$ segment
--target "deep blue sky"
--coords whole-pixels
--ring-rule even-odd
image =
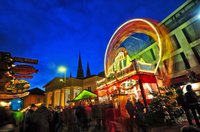
[[[59,65],[63,65],[67,66],[67,77],[71,71],[73,76],[76,76],[77,69],[78,55],[80,50],[83,66],[86,74],[86,63],[89,62],[92,75],[93,74],[97,74],[104,70],[103,63],[105,50],[108,42],[113,33],[120,25],[128,20],[136,18],[150,18],[161,21],[171,13],[187,0],[111,0],[0,0],[0,51],[7,51],[12,53],[12,56],[24,57],[28,58],[39,59],[39,64],[34,66],[39,70],[39,73],[34,74],[34,78],[27,80],[31,83],[31,88],[38,87],[40,88],[53,78],[57,76],[63,77],[63,74],[57,72],[57,68]]]

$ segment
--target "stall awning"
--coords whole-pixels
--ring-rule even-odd
[[[94,93],[88,90],[84,90],[80,92],[72,101],[73,102],[74,101],[85,100],[90,99],[97,98],[97,95]]]

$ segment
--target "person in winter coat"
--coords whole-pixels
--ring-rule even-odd
[[[177,89],[176,93],[178,94],[177,98],[176,99],[179,106],[181,106],[185,113],[189,124],[192,125],[193,125],[191,116],[190,115],[189,107],[186,101],[186,99],[184,95],[183,96],[183,92],[182,89]]]
[[[194,91],[192,90],[192,86],[191,85],[187,85],[186,88],[187,92],[185,93],[186,101],[189,106],[190,110],[191,110],[195,120],[197,126],[200,127],[200,123],[198,118],[197,115],[196,110],[200,116],[200,107],[198,102],[198,98]]]
[[[26,114],[25,112],[24,125],[24,131],[27,132],[34,132],[34,127],[32,122],[31,121],[32,114],[33,114],[35,110],[36,112],[37,106],[35,104],[31,104],[30,108],[27,112]]]
[[[138,100],[135,104],[136,112],[136,123],[138,127],[138,131],[140,131],[141,128],[142,132],[146,132],[147,130],[145,122],[144,108],[145,108],[143,104],[141,104],[143,103]]]
[[[3,107],[0,107],[0,132],[15,132],[17,131],[16,124],[14,122],[14,118],[12,116],[11,112]]]
[[[126,107],[126,109],[131,119],[132,118],[133,118],[135,111],[134,113],[135,109],[131,101],[128,99],[125,107]]]
[[[52,120],[53,120],[53,116],[51,112],[43,105],[41,105],[33,114],[31,118],[33,124],[36,132],[48,132],[50,131],[49,127],[50,129],[50,125],[49,125]]]

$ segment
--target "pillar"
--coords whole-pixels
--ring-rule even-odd
[[[61,89],[60,92],[60,106],[64,107],[65,104],[64,101],[65,103],[64,99],[65,101],[64,94],[64,89]]]
[[[71,85],[70,90],[70,100],[73,100],[74,96],[74,89]]]
[[[48,92],[45,93],[45,98],[44,102],[46,107],[48,107],[48,101],[49,103],[48,98]]]
[[[144,103],[146,110],[148,107],[147,106],[146,95],[142,82],[140,79],[140,75],[138,75],[139,77],[138,81],[141,92],[141,93]]]
[[[56,91],[52,91],[52,97],[51,98],[52,106],[55,107],[54,105],[55,103],[55,97],[54,99],[55,93],[54,92]]]

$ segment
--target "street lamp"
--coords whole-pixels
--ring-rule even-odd
[[[64,73],[64,82],[66,79],[66,74],[67,68],[65,66],[62,66],[58,67],[58,72],[63,73]]]
[[[66,72],[67,68],[64,66],[60,66],[58,69],[59,72]]]
[[[58,67],[58,72],[60,72],[60,73],[64,73],[64,80],[63,81],[64,81],[64,87],[66,86],[66,71],[67,71],[67,68],[65,66],[60,66],[60,67]],[[61,92],[60,92],[60,104],[61,106],[65,106],[65,90],[64,91],[61,89]],[[64,97],[64,100],[63,100],[63,97]],[[63,102],[64,101],[64,103]],[[65,88],[64,88],[65,89]]]

